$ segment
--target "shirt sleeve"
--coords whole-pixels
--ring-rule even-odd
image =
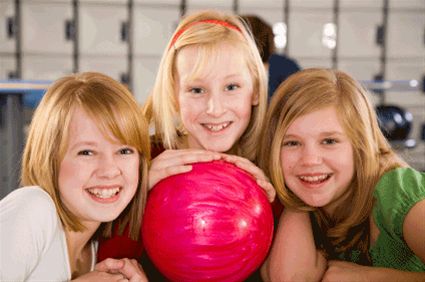
[[[403,238],[403,224],[406,217],[411,208],[417,203],[425,198],[425,173],[420,172],[410,168],[399,168],[390,171],[383,175],[377,185],[374,193],[376,204],[375,215],[382,220],[381,224],[385,231],[399,238]]]
[[[24,187],[14,191],[0,201],[0,281],[24,281],[36,267],[40,259],[46,252],[51,242],[59,223],[55,206],[50,196],[43,190],[38,187]]]

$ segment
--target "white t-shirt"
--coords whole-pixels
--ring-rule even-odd
[[[65,234],[62,224],[59,218],[53,201],[49,195],[38,186],[19,188],[12,192],[0,201],[0,281],[69,281],[71,278],[70,266]],[[92,257],[93,259],[91,268],[93,271],[96,261],[97,245],[92,241]]]

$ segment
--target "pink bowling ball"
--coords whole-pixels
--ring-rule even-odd
[[[149,194],[143,220],[142,235],[145,248],[149,256],[158,269],[169,279],[173,281],[243,281],[261,265],[267,254],[271,244],[273,232],[273,216],[271,207],[264,192],[256,183],[255,179],[248,173],[232,164],[222,161],[194,164],[192,171],[167,178],[158,183]]]

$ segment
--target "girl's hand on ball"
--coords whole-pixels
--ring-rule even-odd
[[[269,202],[273,202],[276,196],[276,192],[273,186],[268,178],[261,169],[249,160],[245,158],[239,156],[226,154],[221,154],[222,159],[226,161],[234,164],[238,167],[246,171],[252,175],[256,180],[257,184],[265,191]]]
[[[152,161],[149,171],[149,189],[150,189],[161,180],[166,178],[170,176],[191,171],[192,167],[191,164],[199,162],[207,162],[215,160],[219,160],[221,157],[219,153],[204,150],[196,149],[180,149],[178,150],[166,150],[156,157]]]

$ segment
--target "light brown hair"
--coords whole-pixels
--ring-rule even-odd
[[[147,194],[147,177],[148,161],[150,157],[150,148],[148,130],[148,126],[137,103],[132,95],[126,87],[108,76],[99,73],[87,72],[64,77],[54,82],[45,94],[35,112],[31,123],[28,137],[23,155],[21,181],[24,186],[35,185],[39,186],[49,194],[54,202],[60,218],[65,228],[75,231],[81,231],[85,228],[75,215],[64,206],[60,197],[58,183],[59,168],[67,148],[70,121],[75,108],[79,107],[95,120],[102,132],[107,136],[109,131],[119,142],[136,148],[140,156],[138,188],[135,195],[127,207],[116,220],[119,224],[119,229],[121,233],[126,224],[130,223],[130,235],[134,240],[139,238],[141,221]],[[102,225],[99,231],[106,237],[111,236],[112,223],[110,222]]]
[[[366,257],[369,244],[369,218],[373,205],[373,190],[379,179],[385,172],[393,168],[407,165],[394,152],[380,130],[375,112],[368,98],[368,93],[360,84],[347,74],[341,71],[326,69],[313,68],[304,70],[292,75],[278,87],[273,97],[266,118],[266,122],[262,136],[259,165],[270,177],[280,199],[285,206],[307,211],[312,211],[317,222],[322,236],[328,238],[331,246],[327,248],[321,245],[330,256],[334,249],[339,254],[358,248]],[[334,106],[337,112],[338,117],[353,147],[355,173],[347,191],[348,195],[332,215],[327,215],[322,208],[309,207],[286,186],[283,176],[280,154],[283,138],[289,126],[299,117],[329,106]]]

